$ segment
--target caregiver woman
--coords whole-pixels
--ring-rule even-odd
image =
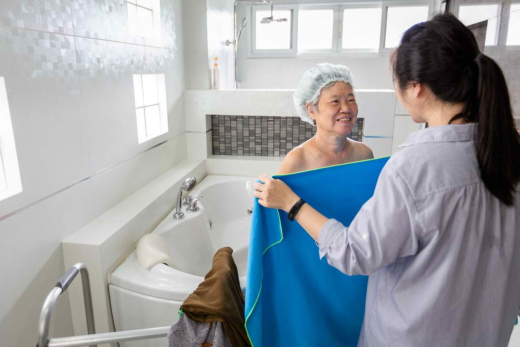
[[[326,257],[329,264],[349,275],[370,274],[364,322],[358,346],[443,346],[499,347],[507,346],[520,302],[520,193],[517,189],[520,178],[520,137],[514,127],[508,91],[503,74],[495,62],[481,53],[471,32],[452,15],[438,15],[428,22],[417,24],[406,32],[392,59],[398,97],[416,122],[428,122],[429,128],[411,134],[404,144],[404,149],[393,156],[382,170],[373,196],[361,209],[348,228],[333,219],[324,216],[307,204],[303,203],[295,219],[319,244],[319,257]],[[255,195],[263,206],[290,211],[299,199],[283,182],[261,175],[261,180],[266,184],[257,183]],[[338,177],[337,184],[355,184],[355,177]],[[348,209],[348,195],[344,201]]]

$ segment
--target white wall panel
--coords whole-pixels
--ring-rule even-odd
[[[122,163],[111,169],[94,176],[91,180],[92,190],[96,205],[96,214],[100,215],[128,197],[134,192],[138,190],[186,158],[186,134],[181,134],[165,143],[142,154],[132,158]]]
[[[5,81],[20,169],[23,192],[8,199],[0,202],[0,216],[56,191],[67,185],[76,182],[88,174],[88,161],[81,109],[81,100],[75,55],[75,45],[72,37],[9,27],[0,27],[0,76],[4,77]]]
[[[161,0],[161,38],[152,40],[130,35],[127,25],[126,0],[57,0],[53,1],[1,0],[0,5],[0,76],[5,78],[22,180],[23,193],[0,202],[0,249],[2,256],[0,275],[6,281],[2,287],[2,304],[0,308],[0,333],[2,346],[11,347],[34,345],[36,341],[36,326],[45,296],[65,270],[60,243],[67,237],[187,157],[183,93],[185,89],[182,11],[182,0]],[[166,76],[167,108],[170,132],[139,145],[137,139],[132,74],[161,73]],[[53,336],[73,335],[71,307],[65,294],[56,310],[52,331]],[[167,140],[164,144],[146,151]]]
[[[2,346],[13,347],[35,345],[39,316],[43,301],[48,293],[54,286],[65,270],[61,250],[61,241],[67,236],[73,233],[94,218],[94,205],[89,183],[83,182],[28,209],[14,215],[0,222],[0,252],[2,256],[0,264],[0,274],[2,278],[2,303],[0,307],[0,336],[2,336]],[[54,322],[60,334],[71,334],[71,313],[67,302],[69,298],[65,296],[60,299],[60,309],[55,312]]]

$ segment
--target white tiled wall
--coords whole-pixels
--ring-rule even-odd
[[[60,242],[187,157],[183,93],[185,89],[182,13],[182,0],[161,0],[161,39],[146,39],[128,34],[126,2],[122,0],[0,0],[0,76],[4,77],[9,101],[23,188],[22,193],[0,202],[0,275],[2,279],[0,314],[0,345],[8,347],[35,345],[39,314],[44,298],[64,271]],[[138,144],[133,89],[132,74],[155,73],[165,74],[169,132],[142,144]],[[73,335],[70,308],[66,295],[58,306],[52,334]]]

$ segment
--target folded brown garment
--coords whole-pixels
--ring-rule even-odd
[[[222,322],[227,337],[233,347],[240,347],[251,346],[245,329],[244,312],[245,299],[240,287],[239,278],[237,268],[232,256],[233,251],[229,246],[218,250],[213,259],[213,264],[212,268],[205,277],[205,279],[191,295],[185,300],[181,308],[188,317],[193,320],[204,323],[209,323],[218,321]]]

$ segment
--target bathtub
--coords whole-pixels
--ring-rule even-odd
[[[179,306],[195,290],[211,267],[213,255],[219,248],[229,246],[234,250],[233,255],[239,273],[241,286],[245,289],[251,213],[253,185],[257,177],[241,177],[209,175],[189,194],[194,197],[203,196],[197,212],[186,212],[186,206],[181,207],[185,217],[181,220],[173,220],[173,210],[157,227],[152,233],[159,235],[167,243],[174,267],[158,264],[149,270],[145,269],[138,260],[135,250],[111,274],[109,284],[110,302],[116,331],[172,325],[178,318]],[[121,343],[121,347],[160,347],[168,346],[164,338]]]

